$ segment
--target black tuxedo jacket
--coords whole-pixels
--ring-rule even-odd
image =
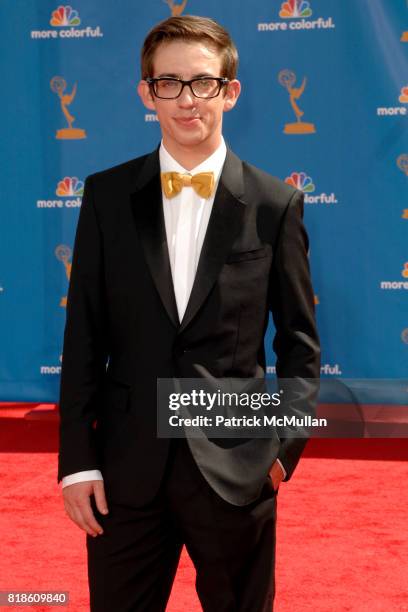
[[[165,468],[170,440],[156,437],[156,378],[263,377],[265,369],[264,337],[271,310],[276,328],[274,347],[277,357],[276,367],[279,378],[319,378],[319,344],[314,315],[314,300],[307,257],[308,243],[303,223],[303,193],[240,160],[228,149],[184,320],[178,321],[162,208],[158,149],[150,154],[87,177],[74,246],[64,339],[60,397],[60,445],[58,478],[81,470],[100,469],[104,477],[107,495],[120,503],[145,504],[156,494]],[[206,439],[189,439],[190,447],[199,468],[212,487],[228,502],[243,505],[257,498],[275,457],[281,460],[290,479],[306,441],[275,437],[247,440],[232,445]]]

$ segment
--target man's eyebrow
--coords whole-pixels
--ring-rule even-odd
[[[161,73],[163,74],[159,74],[156,78],[175,78],[180,79],[181,77],[182,76],[172,73]]]
[[[182,80],[182,79],[181,75],[173,73],[161,73],[163,74],[159,74],[156,78],[173,78]],[[202,73],[199,73],[192,76],[192,79],[205,77],[214,78],[218,78],[213,76],[213,74],[206,72]]]
[[[192,78],[198,78],[205,77],[218,78],[213,75],[213,74],[206,72],[202,73],[200,73],[193,76]]]

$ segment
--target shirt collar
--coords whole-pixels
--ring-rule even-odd
[[[221,173],[225,161],[227,150],[225,142],[223,137],[221,137],[221,142],[218,148],[206,159],[194,168],[190,170],[187,170],[180,165],[169,153],[164,146],[162,141],[160,146],[159,153],[160,166],[161,172],[175,172],[192,174],[196,174],[200,172],[214,172],[215,183],[217,182]]]

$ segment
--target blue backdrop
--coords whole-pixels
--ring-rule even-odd
[[[1,103],[0,312],[0,400],[57,401],[65,309],[72,248],[85,176],[155,149],[161,137],[156,117],[145,110],[136,94],[139,71],[139,51],[147,30],[174,11],[211,16],[227,27],[238,45],[243,92],[236,109],[225,117],[225,139],[239,156],[306,191],[305,221],[312,241],[310,255],[323,351],[323,376],[350,379],[405,378],[408,364],[408,247],[408,144],[407,133],[408,95],[408,6],[406,0],[256,0],[187,0],[141,2],[126,0],[80,0],[69,6],[45,0],[3,0],[0,7],[2,90]],[[267,339],[269,372],[274,370],[270,328]]]

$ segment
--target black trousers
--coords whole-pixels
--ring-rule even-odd
[[[100,514],[92,502],[97,519],[103,527],[104,534],[95,538],[87,535],[88,566],[91,612],[165,612],[183,544],[185,544],[196,570],[196,589],[204,612],[271,612],[273,608],[275,551],[276,497],[271,481],[267,478],[259,499],[247,506],[234,506],[219,497],[206,482],[196,465],[185,440],[173,440],[166,470],[159,492],[149,505],[136,508],[116,504],[108,496],[109,513],[106,517]]]

